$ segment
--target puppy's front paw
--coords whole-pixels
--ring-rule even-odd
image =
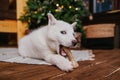
[[[70,61],[66,60],[63,61],[58,63],[57,65],[61,70],[66,71],[68,72],[73,70],[73,67]]]
[[[54,55],[53,57],[53,55],[47,59],[45,59],[51,63],[51,64],[55,65],[60,69],[64,71],[67,71],[68,72],[73,70],[73,66],[71,62],[69,60],[62,56],[58,55]]]

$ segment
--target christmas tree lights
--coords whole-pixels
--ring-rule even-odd
[[[25,8],[25,14],[22,15],[20,19],[23,23],[24,22],[28,23],[28,28],[31,29],[35,29],[39,27],[40,25],[47,24],[47,13],[51,12],[57,19],[63,20],[69,23],[72,23],[76,21],[77,22],[76,31],[79,32],[83,32],[81,21],[81,17],[88,15],[89,13],[85,6],[83,1],[81,0],[29,0],[26,2],[27,6]]]

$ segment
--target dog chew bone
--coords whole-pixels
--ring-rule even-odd
[[[63,46],[64,51],[65,51],[68,58],[72,63],[73,67],[76,68],[80,65],[75,61],[75,60],[70,50],[68,49],[70,48],[64,47]]]

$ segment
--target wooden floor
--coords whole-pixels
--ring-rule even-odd
[[[71,72],[64,72],[60,70],[56,67],[54,66],[42,65],[38,65],[22,64],[10,63],[4,62],[0,62],[0,80],[120,80],[120,50],[94,50],[94,54],[96,55],[95,59],[97,60],[93,61],[87,61],[79,62],[79,68],[75,69]]]

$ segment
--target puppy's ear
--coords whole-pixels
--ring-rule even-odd
[[[56,21],[55,17],[50,13],[48,13],[48,25],[54,25]]]
[[[76,27],[77,22],[72,23],[71,25],[73,28],[74,30]]]

